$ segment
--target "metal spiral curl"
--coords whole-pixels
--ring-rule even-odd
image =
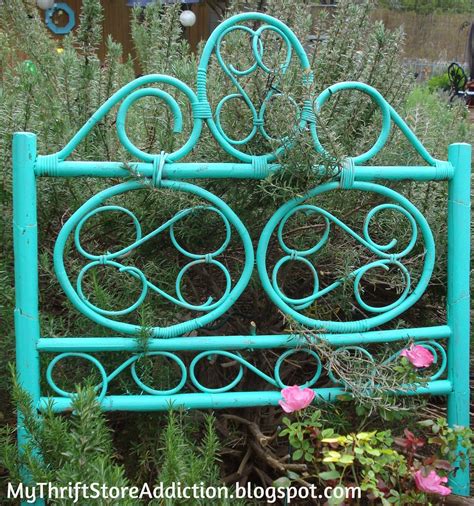
[[[324,184],[312,190],[306,197],[294,199],[281,207],[268,222],[262,234],[257,251],[257,263],[262,284],[273,301],[285,312],[304,325],[315,328],[322,328],[332,332],[360,332],[387,322],[407,309],[418,300],[427,286],[434,264],[434,240],[428,224],[416,207],[404,197],[391,189],[371,183],[354,182],[354,189],[378,193],[395,201],[378,205],[369,211],[364,221],[361,235],[325,209],[306,203],[307,199],[341,187],[339,182]],[[332,226],[337,226],[378,258],[354,270],[350,273],[322,288],[316,268],[308,257],[317,253],[328,243]],[[319,299],[338,288],[347,281],[352,281],[355,300],[363,310],[376,315],[363,320],[344,322],[323,321],[307,317],[299,312],[309,307]],[[367,272],[378,267],[388,271],[392,266],[397,268],[403,276],[404,288],[397,300],[384,306],[372,306],[363,300],[360,288],[362,279]],[[297,250],[288,246],[284,239],[284,229],[288,220],[300,211],[308,216],[315,215],[322,217],[325,227],[322,235],[313,246],[303,250]],[[407,245],[398,251],[396,249],[398,242],[394,237],[385,244],[377,244],[370,235],[370,225],[380,212],[388,209],[398,213],[408,220],[410,237]],[[313,284],[311,295],[299,298],[292,298],[285,294],[279,285],[278,276],[281,266],[294,261],[302,263],[308,268]],[[417,243],[420,231],[425,248],[423,271],[417,285],[413,288],[410,272],[403,263],[403,259],[411,252]],[[275,230],[281,248],[285,254],[276,262],[269,277],[266,266],[268,245]]]
[[[277,233],[280,246],[288,254],[278,261],[272,271],[272,286],[281,299],[291,306],[300,310],[308,307],[316,300],[337,288],[348,279],[354,279],[354,294],[359,305],[369,312],[383,312],[396,307],[408,296],[411,284],[410,275],[406,267],[397,260],[407,255],[413,248],[416,243],[417,235],[417,228],[413,217],[401,206],[390,204],[382,204],[371,210],[365,219],[362,237],[336,217],[327,211],[314,205],[303,204],[293,208],[286,214],[279,224]],[[375,261],[355,270],[346,277],[336,281],[322,290],[319,289],[319,280],[317,272],[314,266],[306,257],[315,253],[325,246],[330,234],[331,223],[334,223],[383,260]],[[389,305],[382,307],[376,307],[370,306],[362,300],[360,293],[360,282],[365,273],[374,268],[380,267],[388,271],[390,264],[398,267],[404,276],[405,282],[405,288],[398,300]],[[403,251],[396,253],[391,251],[397,243],[397,239],[393,239],[387,245],[380,245],[374,242],[370,236],[369,227],[371,221],[377,213],[385,209],[394,210],[404,215],[410,223],[411,229],[411,238],[409,243]],[[289,218],[299,212],[304,212],[307,216],[314,214],[324,217],[325,229],[321,238],[313,247],[300,251],[290,248],[285,242],[283,236],[283,230]],[[309,296],[297,299],[286,296],[278,285],[278,274],[281,267],[289,261],[298,261],[304,263],[310,270],[313,280],[313,293]]]
[[[223,253],[229,244],[231,237],[231,229],[229,221],[221,211],[211,206],[197,206],[180,211],[172,218],[143,237],[142,232],[138,219],[132,212],[120,206],[104,206],[87,213],[81,220],[76,228],[74,238],[76,247],[81,254],[92,261],[83,267],[78,276],[76,286],[77,292],[85,304],[94,311],[104,315],[122,315],[131,313],[139,307],[144,300],[149,289],[160,295],[175,305],[194,311],[209,311],[216,308],[223,302],[230,292],[232,283],[230,274],[227,268],[214,257]],[[172,296],[149,281],[141,270],[135,267],[126,266],[113,259],[123,258],[152,238],[168,230],[173,244],[182,254],[193,260],[182,267],[177,276],[175,287],[177,297]],[[111,266],[140,280],[143,287],[138,299],[128,308],[116,311],[110,311],[99,308],[88,301],[87,297],[83,294],[82,284],[84,276],[89,270],[99,265]],[[80,236],[82,230],[87,221],[96,214],[109,211],[120,211],[131,217],[135,228],[135,242],[115,252],[108,252],[102,255],[93,254],[85,250],[81,243]],[[223,243],[213,252],[205,254],[196,254],[188,251],[180,245],[175,236],[174,227],[180,220],[192,214],[197,210],[204,210],[216,213],[223,221],[226,234]],[[225,288],[222,297],[215,302],[210,296],[203,304],[191,304],[184,299],[181,288],[183,278],[188,270],[195,265],[205,263],[217,266],[223,272],[225,279]]]
[[[286,214],[279,224],[277,233],[280,246],[288,254],[280,259],[273,268],[272,275],[272,286],[276,293],[289,305],[300,310],[308,307],[316,300],[332,291],[349,279],[353,279],[353,286],[355,298],[361,307],[370,312],[384,312],[396,307],[404,301],[409,294],[411,283],[410,273],[399,260],[412,251],[417,239],[417,227],[414,218],[403,207],[392,204],[382,204],[370,210],[364,222],[363,231],[363,236],[361,236],[328,211],[313,205],[304,204],[293,208]],[[371,262],[353,271],[345,277],[338,280],[321,290],[319,288],[319,280],[317,272],[313,264],[306,258],[322,249],[326,244],[330,236],[331,222],[346,232],[373,253],[383,259]],[[404,276],[405,288],[397,301],[385,306],[373,307],[363,301],[360,292],[360,284],[363,277],[369,270],[380,267],[388,271],[390,265],[398,267]],[[370,236],[369,229],[370,223],[377,213],[386,209],[399,212],[407,218],[411,227],[411,235],[409,243],[401,252],[390,251],[397,245],[397,240],[393,239],[385,245],[376,244]],[[307,216],[314,214],[324,217],[325,229],[321,238],[313,247],[301,251],[290,248],[284,241],[284,228],[289,218],[299,212],[304,212]],[[313,280],[313,293],[307,297],[296,299],[286,296],[278,285],[278,274],[281,267],[289,261],[300,261],[309,267]]]
[[[417,341],[415,345],[420,345],[426,348],[433,354],[434,358],[432,366],[430,367],[431,373],[429,377],[425,377],[420,376],[420,380],[427,381],[434,381],[440,378],[446,370],[447,364],[447,356],[445,348],[439,342],[432,340]],[[374,356],[366,349],[359,346],[344,346],[334,350],[334,360],[340,355],[348,352],[351,353],[355,352],[360,353],[373,365],[367,376],[367,381],[365,386],[366,392],[370,393],[371,389],[377,388],[378,382],[378,370]],[[328,363],[328,376],[335,385],[349,386],[342,379],[337,377],[334,372],[331,361]],[[382,367],[394,362],[399,358],[401,353],[405,347],[404,347],[382,362]],[[400,385],[399,389],[412,389],[415,385],[404,384],[406,385]]]
[[[282,353],[275,364],[273,377],[265,373],[243,358],[239,353],[220,350],[208,350],[196,355],[188,367],[177,354],[165,351],[136,354],[126,360],[109,374],[99,360],[91,354],[67,352],[56,356],[49,364],[46,371],[46,378],[50,387],[61,397],[73,397],[74,393],[66,391],[58,386],[53,377],[54,369],[60,361],[69,358],[80,358],[88,361],[94,365],[101,377],[101,382],[94,387],[98,394],[98,402],[102,401],[106,396],[110,382],[129,367],[132,379],[142,392],[151,395],[173,395],[182,391],[186,384],[189,377],[193,386],[199,391],[205,393],[216,393],[229,392],[237,386],[243,377],[245,368],[258,376],[277,389],[281,389],[286,387],[281,378],[281,369],[286,359],[295,353],[305,353],[313,359],[315,364],[315,372],[311,379],[300,386],[309,388],[314,386],[321,376],[322,368],[321,359],[314,350],[302,348],[288,350]],[[137,373],[136,366],[139,360],[152,357],[164,357],[177,364],[180,372],[176,386],[161,390],[155,389],[143,382]],[[203,385],[196,376],[196,368],[202,359],[211,359],[216,356],[224,356],[239,363],[239,370],[236,376],[228,384],[218,388],[210,388]]]
[[[143,233],[138,219],[131,211],[121,206],[104,204],[106,200],[116,195],[145,188],[141,183],[124,183],[105,190],[93,197],[74,213],[62,229],[55,244],[54,263],[58,279],[69,298],[78,309],[93,321],[117,331],[132,334],[139,334],[142,330],[140,326],[114,320],[109,317],[126,316],[140,307],[150,290],[179,307],[204,314],[193,319],[166,327],[152,327],[151,332],[154,337],[172,337],[184,334],[211,323],[229,309],[245,288],[250,278],[253,268],[253,248],[251,240],[246,229],[237,216],[221,199],[201,188],[182,182],[162,181],[163,187],[191,193],[208,201],[210,205],[199,205],[179,211],[170,219],[147,234]],[[167,231],[172,243],[179,252],[190,260],[178,273],[175,284],[175,295],[171,295],[149,280],[141,270],[134,266],[124,265],[123,260],[135,250],[151,239]],[[107,310],[92,304],[83,291],[83,281],[86,274],[97,266],[103,266],[115,269],[120,273],[131,276],[141,283],[141,291],[136,300],[126,308]],[[81,233],[86,223],[98,213],[116,212],[131,219],[134,230],[133,242],[116,250],[102,253],[88,251],[81,242]],[[189,251],[179,243],[175,233],[176,224],[197,211],[204,211],[216,214],[222,222],[225,232],[223,242],[214,251],[203,254]],[[194,266],[203,263],[215,266],[224,274],[225,282],[222,294],[216,301],[211,296],[201,304],[193,304],[186,300],[182,290],[182,282],[187,272]],[[226,266],[216,258],[223,253],[229,245],[232,234],[232,225],[243,243],[245,252],[245,264],[241,275],[235,284]],[[89,261],[79,272],[74,289],[65,270],[64,255],[67,240],[69,236],[73,236],[75,246],[79,253]]]
[[[139,148],[130,140],[126,131],[126,122],[129,109],[137,100],[146,97],[153,97],[162,101],[170,110],[173,120],[173,133],[181,133],[183,128],[183,115],[180,106],[172,94],[151,85],[165,85],[171,87],[184,96],[193,109],[199,108],[198,98],[192,89],[180,80],[171,76],[156,74],[151,74],[137,78],[124,86],[110,97],[91,117],[72,138],[61,151],[55,154],[56,158],[61,161],[69,157],[76,147],[101,120],[118,104],[122,101],[117,112],[116,123],[117,134],[120,142],[129,153],[141,160],[147,162],[153,162],[158,154],[148,153]],[[178,160],[189,154],[198,141],[202,130],[203,119],[194,113],[193,118],[193,126],[189,136],[185,143],[175,151],[167,154],[167,161],[170,163]]]

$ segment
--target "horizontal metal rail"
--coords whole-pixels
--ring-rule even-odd
[[[225,336],[180,337],[165,339],[148,339],[147,344],[147,351],[200,351],[216,349],[234,350],[243,349],[294,348],[298,346],[312,344],[306,337],[288,334],[283,335]],[[450,328],[445,325],[420,328],[374,331],[352,334],[317,334],[317,339],[324,340],[335,346],[343,346],[364,344],[393,342],[405,340],[436,339],[450,338],[451,334]],[[140,351],[141,345],[137,339],[126,337],[69,337],[63,338],[43,337],[38,340],[37,349],[41,352],[60,352],[69,351],[80,352],[85,351],[89,352]]]
[[[153,177],[153,164],[142,162],[135,163],[95,161],[69,161],[59,162],[53,166],[48,162],[47,157],[39,157],[36,161],[35,172],[36,176],[67,177],[128,177],[133,174],[144,177]],[[226,178],[231,179],[263,179],[269,175],[281,170],[281,164],[268,163],[265,172],[250,163],[207,163],[203,162],[185,163],[177,162],[175,163],[165,163],[163,167],[163,179],[173,180]],[[454,167],[448,162],[441,162],[436,166],[355,166],[355,180],[362,181],[389,180],[413,180],[417,181],[450,180],[454,173]],[[325,166],[317,166],[313,169],[321,175],[329,175],[338,178],[341,172],[337,169],[329,172]]]
[[[281,398],[281,391],[256,391],[252,392],[196,393],[188,393],[172,395],[118,395],[106,396],[101,402],[101,408],[106,411],[163,411],[172,408],[201,409],[214,409],[278,405]],[[437,380],[409,390],[396,391],[397,395],[448,395],[453,391],[452,384],[449,380]],[[64,397],[41,397],[38,406],[39,411],[44,411],[51,405],[54,412],[63,412],[71,410],[72,399]],[[344,395],[348,395],[344,388],[318,388],[314,389],[317,401],[334,402]]]

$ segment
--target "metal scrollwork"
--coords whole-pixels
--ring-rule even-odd
[[[306,198],[295,199],[282,206],[269,221],[262,234],[257,253],[257,263],[263,286],[271,298],[281,309],[304,325],[314,328],[326,329],[331,332],[351,332],[364,331],[387,322],[402,313],[418,300],[426,288],[433,270],[435,245],[431,231],[425,218],[406,198],[391,189],[371,183],[355,182],[353,188],[357,190],[376,192],[396,202],[381,204],[370,210],[365,219],[361,236],[332,214],[324,209],[306,203],[307,199],[341,187],[341,183],[332,182],[322,185],[312,190]],[[309,258],[325,246],[329,238],[332,226],[337,226],[378,258],[356,269],[346,276],[336,280],[321,289],[317,270]],[[376,315],[364,320],[346,322],[323,321],[308,317],[299,312],[310,306],[316,301],[339,287],[351,279],[353,283],[354,296],[361,309]],[[395,266],[401,273],[404,283],[404,289],[396,301],[384,306],[372,306],[363,300],[360,288],[361,281],[366,273],[372,269],[379,268],[386,270]],[[284,228],[289,218],[299,212],[309,215],[314,214],[323,217],[325,228],[321,237],[315,245],[305,250],[296,250],[289,247],[284,239]],[[378,244],[372,238],[369,231],[371,222],[375,219],[377,214],[385,210],[390,210],[401,214],[409,223],[410,238],[407,245],[401,251],[396,251],[397,240],[394,238],[385,244]],[[306,297],[294,298],[287,296],[279,286],[278,273],[284,264],[296,261],[300,262],[308,266],[313,284],[312,293]],[[417,285],[413,289],[410,273],[402,261],[413,249],[417,241],[420,230],[425,248],[423,271]],[[276,229],[280,248],[286,253],[276,263],[269,278],[267,270],[267,251],[270,239]]]
[[[240,15],[240,23],[248,19],[253,21],[258,20],[265,24],[255,29],[242,24],[235,24],[235,20],[228,20],[224,22],[213,32],[206,45],[199,65],[197,83],[197,94],[200,102],[207,105],[208,111],[206,118],[209,128],[220,145],[228,152],[242,161],[252,161],[252,156],[238,149],[253,139],[258,133],[268,141],[278,141],[280,147],[274,151],[264,155],[267,162],[275,159],[282,150],[287,148],[291,137],[287,135],[276,138],[267,132],[265,116],[271,101],[278,97],[286,99],[295,110],[296,121],[293,131],[304,128],[310,118],[308,114],[303,114],[295,100],[278,89],[279,80],[287,71],[295,52],[304,73],[304,83],[308,85],[313,81],[307,56],[301,44],[292,31],[276,19],[263,14]],[[235,87],[236,92],[222,98],[218,103],[213,118],[207,101],[206,75],[210,57],[214,50],[219,65]],[[224,131],[221,116],[224,105],[234,100],[240,100],[250,112],[252,123],[250,132],[243,139],[234,139]],[[228,35],[237,32],[242,32],[250,37],[250,44],[253,61],[247,68],[243,69],[236,68],[232,63],[226,63],[222,50],[225,39]],[[259,107],[254,104],[239,79],[248,76],[260,69],[265,74],[273,81]],[[271,32],[279,37],[285,53],[281,62],[275,68],[271,68],[264,62],[265,46],[263,38],[266,32]]]
[[[198,100],[193,90],[180,80],[171,76],[156,74],[151,74],[137,78],[124,86],[110,97],[79,130],[66,145],[63,149],[53,155],[56,163],[69,157],[74,150],[89,133],[115,106],[121,102],[117,113],[116,122],[117,135],[120,142],[128,152],[140,160],[152,163],[157,157],[157,153],[147,153],[136,146],[129,138],[126,129],[127,116],[130,108],[135,102],[145,97],[153,97],[162,101],[170,110],[173,120],[173,133],[181,133],[183,129],[183,115],[178,101],[169,93],[153,86],[162,85],[173,88],[179,93],[184,96],[194,110],[199,106]],[[166,158],[168,163],[179,160],[189,154],[198,141],[201,134],[203,119],[194,113],[192,129],[186,142],[175,151],[167,154]]]
[[[340,360],[351,360],[350,354],[358,354],[363,357],[367,365],[367,387],[368,393],[372,389],[377,387],[378,370],[374,356],[366,349],[359,346],[344,346],[334,350],[334,358],[337,360],[339,356],[346,354],[348,355]],[[445,348],[438,342],[431,339],[426,341],[417,341],[416,344],[424,347],[430,351],[433,355],[433,365],[430,367],[430,376],[419,377],[424,381],[434,381],[438,379],[445,373],[447,365],[447,356]],[[342,378],[339,378],[337,374],[334,370],[331,361],[328,364],[328,376],[335,385],[342,385],[347,386]],[[384,366],[395,362],[400,356],[400,354],[404,348],[402,348],[382,362],[381,365]],[[412,388],[416,385],[400,385],[400,389]]]
[[[151,331],[154,337],[171,337],[184,334],[214,321],[228,309],[243,291],[249,281],[253,266],[253,247],[247,231],[239,219],[227,205],[217,197],[196,186],[181,182],[162,181],[163,187],[192,193],[208,201],[211,205],[201,205],[179,211],[170,219],[147,234],[143,234],[139,220],[130,210],[117,205],[102,205],[108,199],[114,196],[144,188],[142,183],[124,183],[105,190],[86,202],[68,221],[59,234],[54,253],[55,268],[61,285],[75,306],[89,318],[116,331],[135,334],[141,331],[139,326],[114,320],[109,317],[129,315],[141,305],[150,291],[159,295],[179,307],[205,314],[194,319],[167,327],[154,327]],[[175,284],[176,296],[171,295],[150,281],[139,268],[122,263],[130,253],[154,237],[168,231],[172,243],[178,251],[190,260],[178,273]],[[83,287],[84,276],[91,270],[99,266],[110,267],[135,278],[141,283],[141,290],[137,299],[128,307],[115,310],[107,310],[99,307],[90,302],[84,292]],[[81,242],[81,233],[88,220],[100,213],[118,212],[132,219],[134,230],[134,239],[132,243],[119,249],[101,254],[87,251]],[[193,253],[184,248],[177,240],[174,227],[181,220],[198,211],[215,213],[221,220],[226,234],[221,245],[213,251],[205,254]],[[216,267],[224,274],[225,284],[223,293],[219,299],[215,300],[211,297],[201,304],[192,304],[185,299],[182,290],[183,278],[192,267],[205,262]],[[244,267],[240,278],[234,286],[229,272],[226,266],[216,258],[225,252],[231,239],[232,225],[236,229],[243,243],[246,257]],[[74,235],[74,243],[78,252],[89,261],[78,273],[75,290],[65,270],[64,263],[64,249],[69,235]]]
[[[70,358],[83,359],[89,361],[99,372],[102,381],[94,388],[98,393],[98,400],[102,401],[107,394],[110,382],[130,366],[130,373],[134,382],[143,393],[160,396],[173,395],[182,392],[189,378],[194,388],[203,393],[220,393],[232,391],[242,379],[244,374],[244,368],[255,374],[275,388],[280,389],[288,386],[282,381],[280,372],[284,362],[287,358],[295,353],[305,353],[315,362],[315,372],[311,379],[305,383],[303,387],[313,387],[320,378],[322,370],[321,359],[314,350],[304,348],[287,350],[280,355],[275,365],[273,377],[260,370],[250,362],[242,357],[238,352],[232,352],[221,350],[208,350],[196,355],[187,367],[184,362],[177,354],[166,351],[137,354],[130,357],[108,375],[101,362],[91,354],[85,353],[64,353],[56,356],[49,364],[46,371],[46,378],[50,387],[61,397],[71,397],[75,394],[66,391],[58,386],[53,377],[54,369],[60,361]],[[179,373],[176,386],[161,390],[155,389],[143,382],[137,371],[137,364],[142,358],[164,357],[178,366]],[[216,355],[228,358],[238,363],[239,369],[235,377],[226,385],[216,388],[207,387],[200,382],[196,373],[196,369],[202,360],[214,358]]]

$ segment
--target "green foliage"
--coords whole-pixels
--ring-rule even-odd
[[[417,504],[430,504],[433,497],[417,490],[413,478],[414,472],[421,469],[425,471],[432,470],[442,474],[453,469],[447,459],[453,461],[458,441],[466,450],[456,465],[462,468],[472,451],[473,432],[468,428],[449,428],[445,419],[429,420],[418,424],[417,432],[421,433],[420,438],[406,428],[403,437],[393,437],[391,430],[364,431],[339,434],[336,429],[327,426],[327,422],[320,410],[308,408],[303,413],[299,413],[296,420],[282,419],[285,427],[278,435],[286,438],[293,449],[292,458],[296,461],[305,461],[309,466],[305,479],[313,478],[320,487],[328,486],[349,488],[355,485],[360,486],[365,498],[369,500],[377,500],[386,506],[390,504],[406,505]],[[299,477],[290,475],[292,481]]]
[[[462,469],[466,468],[470,459],[473,454],[473,431],[468,427],[463,427],[459,426],[449,427],[447,423],[446,419],[440,418],[434,421],[432,420],[424,420],[419,422],[419,425],[424,428],[426,427],[431,433],[428,439],[429,443],[438,446],[442,458],[455,463]],[[462,450],[459,452],[459,444]]]
[[[209,486],[219,486],[219,468],[217,464],[217,455],[220,446],[214,428],[214,420],[212,416],[207,416],[205,420],[205,432],[201,444],[197,444],[195,439],[185,424],[184,414],[171,411],[168,417],[168,424],[161,438],[160,456],[162,455],[158,481],[168,484],[180,482],[184,485],[191,486],[202,482]],[[187,501],[183,500],[182,504],[207,505],[206,499],[193,498]]]
[[[70,482],[95,483],[105,484],[109,487],[130,487],[132,483],[141,488],[144,476],[140,476],[135,463],[134,483],[127,478],[124,465],[119,464],[106,418],[96,400],[96,391],[92,388],[79,388],[72,403],[73,415],[57,415],[51,406],[41,415],[37,415],[31,404],[28,394],[15,383],[14,398],[30,436],[30,441],[20,456],[14,438],[14,430],[7,426],[3,428],[0,437],[0,466],[8,470],[10,482],[20,483],[20,469],[37,482],[50,482],[57,486],[67,486]],[[210,414],[205,417],[201,435],[196,437],[198,429],[183,412],[170,411],[164,427],[156,426],[147,448],[148,456],[148,468],[151,464],[156,472],[146,477],[149,484],[162,484],[163,489],[179,482],[183,487],[203,483],[207,487],[220,485],[219,458],[220,444],[214,428],[214,418]],[[192,498],[188,500],[173,500],[172,505],[207,505],[207,499]],[[126,506],[143,504],[133,499],[123,499],[119,504]],[[114,500],[103,498],[96,501],[99,506],[115,504]],[[68,500],[55,500],[54,504],[67,506]],[[143,446],[135,456],[140,461],[143,457]],[[230,502],[224,498],[215,504],[226,505]],[[157,498],[147,504],[163,504]],[[40,461],[36,457],[39,451],[43,457]],[[243,500],[231,503],[245,505]]]
[[[309,416],[303,420],[292,421],[286,417],[282,418],[282,423],[287,427],[278,434],[281,436],[287,436],[290,444],[295,451],[292,455],[292,460],[298,460],[303,459],[308,462],[312,462],[315,450],[311,443],[311,441],[305,438],[305,434],[310,434],[313,436],[317,436],[322,425],[320,420],[321,416],[321,412],[318,410],[310,411]]]
[[[79,388],[73,402],[73,416],[60,416],[54,413],[52,406],[49,406],[45,413],[39,417],[33,408],[29,396],[15,383],[14,397],[25,426],[31,437],[22,454],[19,454],[13,437],[13,431],[7,427],[2,433],[1,442],[0,465],[9,471],[11,481],[18,483],[20,479],[20,468],[36,482],[51,482],[59,486],[67,486],[70,482],[101,483],[111,486],[121,487],[129,484],[122,466],[117,463],[112,443],[110,430],[107,426],[105,417],[96,401],[96,394],[93,388]],[[112,500],[101,499],[97,504],[104,505],[113,504]],[[70,502],[59,499],[54,504],[66,506]],[[130,500],[124,500],[121,504],[131,506],[137,503]],[[37,452],[41,453],[43,459],[37,460]]]
[[[449,77],[447,71],[445,73],[431,77],[426,84],[431,92],[435,92],[439,90],[446,91],[450,89],[450,82]]]

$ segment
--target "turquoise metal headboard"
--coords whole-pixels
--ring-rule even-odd
[[[197,93],[173,76],[149,75],[134,80],[110,97],[59,153],[37,156],[35,134],[22,132],[14,134],[13,145],[17,364],[19,379],[40,411],[51,398],[40,395],[40,374],[44,373],[51,388],[55,391],[54,409],[59,412],[70,409],[72,395],[55,384],[52,373],[57,362],[69,357],[81,357],[93,363],[102,377],[97,396],[104,410],[150,411],[167,409],[170,405],[192,408],[232,408],[246,406],[276,405],[281,398],[280,366],[294,352],[306,352],[314,360],[316,373],[306,385],[315,389],[316,398],[333,401],[346,390],[340,384],[330,388],[317,388],[322,369],[321,359],[304,338],[296,335],[251,335],[184,337],[223,316],[243,293],[256,266],[264,290],[279,309],[338,349],[352,349],[373,343],[400,342],[400,351],[408,340],[424,343],[438,358],[439,368],[429,381],[411,393],[447,396],[449,424],[469,425],[469,371],[470,172],[471,146],[463,143],[450,145],[447,162],[434,159],[396,112],[375,89],[361,82],[337,83],[323,91],[314,102],[305,100],[295,130],[310,129],[315,151],[326,154],[318,136],[317,112],[333,94],[343,90],[359,90],[371,96],[383,115],[381,133],[370,151],[346,160],[341,171],[303,197],[289,201],[275,212],[264,228],[255,254],[249,233],[235,212],[220,198],[186,179],[213,178],[261,179],[278,170],[277,156],[292,146],[289,136],[274,140],[266,130],[265,113],[269,101],[279,92],[273,86],[257,109],[238,80],[258,70],[271,74],[263,59],[262,34],[269,30],[281,38],[288,53],[278,72],[284,74],[295,55],[304,74],[304,85],[310,87],[313,78],[307,55],[292,30],[276,19],[260,13],[247,13],[225,20],[212,34],[205,47],[197,72]],[[76,177],[125,178],[126,181],[101,191],[76,210],[61,229],[54,249],[54,266],[60,285],[76,309],[98,324],[127,337],[50,337],[41,335],[38,317],[38,243],[36,213],[36,177]],[[435,260],[435,243],[428,222],[416,207],[401,194],[378,183],[383,180],[448,181],[448,272],[447,321],[437,326],[377,331],[377,327],[395,319],[419,300],[429,283]],[[161,226],[145,235],[136,216],[124,207],[106,204],[109,198],[151,186],[187,193],[208,202],[203,208],[221,217],[226,237],[218,249],[203,255],[189,252],[177,241],[173,226],[193,211],[185,208]],[[131,104],[144,97],[157,97],[168,106],[174,118],[173,131],[182,130],[182,113],[173,95],[150,85],[173,86],[188,98],[193,114],[193,126],[188,140],[173,153],[149,154],[136,147],[126,134],[126,117]],[[184,322],[148,329],[151,333],[146,353],[166,357],[176,363],[181,371],[179,384],[161,392],[143,383],[136,370],[136,361],[142,356],[136,336],[143,331],[140,325],[116,320],[138,308],[151,291],[190,312],[200,314]],[[123,256],[160,233],[167,233],[175,247],[189,260],[177,276],[175,296],[153,284],[140,269],[121,263]],[[317,270],[308,257],[322,249],[334,227],[338,227],[377,258],[328,286],[320,287]],[[142,285],[141,295],[130,307],[114,311],[96,307],[82,294],[82,276],[102,263],[135,277]],[[130,179],[130,172],[119,162],[91,161],[67,161],[75,148],[115,105],[119,104],[116,126],[121,145],[139,160],[130,167],[148,183]],[[135,242],[117,251],[99,255],[89,252],[81,240],[81,228],[94,214],[109,211],[123,212],[134,222]],[[324,209],[306,201],[337,189],[373,192],[390,201],[374,208],[367,214],[361,235]],[[304,315],[302,311],[349,279],[353,280],[354,296],[361,308],[372,314],[369,318],[347,322],[321,320]],[[192,305],[181,293],[181,280],[189,268],[204,261],[221,270],[227,283],[222,298]],[[373,307],[363,300],[358,286],[369,269],[397,267],[405,279],[405,289],[396,301],[384,307]],[[385,145],[393,121],[428,165],[424,166],[365,166]],[[402,214],[411,226],[411,238],[404,250],[394,253],[395,239],[387,244],[378,244],[370,237],[369,226],[375,215],[386,208]],[[326,228],[317,244],[306,250],[294,250],[285,243],[283,230],[288,219],[299,211],[322,217]],[[236,378],[223,387],[211,389],[201,384],[195,373],[197,363],[213,354],[230,357],[241,365]],[[297,261],[307,265],[313,277],[314,289],[308,297],[290,298],[278,285],[278,271],[285,263]],[[240,99],[250,111],[254,122],[249,136],[236,141],[225,132],[219,115],[226,101]],[[241,70],[225,62],[221,52],[222,39],[235,29],[249,33],[254,60],[249,68]],[[220,146],[237,161],[230,163],[197,163],[181,162],[199,141],[204,122]],[[212,53],[237,91],[221,100],[212,112],[205,81]],[[228,247],[233,229],[243,246],[245,261],[239,278],[234,282],[225,264],[217,259]],[[282,349],[271,377],[240,356],[239,350]],[[63,255],[67,240],[71,238],[86,263],[73,284],[65,269]],[[108,384],[128,367],[141,395],[108,395]],[[419,240],[424,244],[423,270],[414,287],[403,261]],[[271,391],[234,391],[246,368],[270,384]],[[280,144],[275,151],[254,156],[245,152],[242,147],[257,135]],[[131,356],[113,371],[107,371],[94,354],[100,352],[128,352]],[[276,237],[284,254],[269,273],[266,250],[272,237]],[[456,473],[453,483],[455,493],[469,494],[468,469]],[[55,354],[46,371],[40,371],[40,353]],[[185,351],[197,352],[188,366],[178,354]],[[260,28],[250,28],[240,22],[262,22]],[[21,445],[27,436],[20,423],[19,438]],[[189,381],[197,392],[185,391]],[[317,168],[323,174],[326,167]]]

